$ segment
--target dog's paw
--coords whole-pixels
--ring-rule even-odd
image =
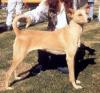
[[[75,89],[82,89],[83,87],[79,85],[78,85],[75,83],[72,84]]]
[[[15,80],[20,80],[22,78],[17,76],[16,75]]]
[[[77,81],[76,79],[76,83],[79,84],[82,82],[78,80]]]
[[[78,85],[74,88],[78,89],[82,89],[83,87],[79,85]]]
[[[9,90],[13,90],[15,88],[11,87],[7,87],[4,89]]]
[[[82,89],[83,87],[79,85],[75,85],[74,88],[77,89]]]

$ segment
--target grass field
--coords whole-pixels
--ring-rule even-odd
[[[83,88],[84,89],[79,90],[75,90],[70,83],[68,79],[68,74],[64,74],[60,72],[55,69],[49,69],[40,73],[40,74],[35,75],[34,73],[25,79],[14,83],[12,86],[14,86],[14,90],[7,91],[3,91],[4,87],[5,74],[9,67],[10,67],[10,63],[12,59],[12,47],[15,36],[14,32],[12,31],[0,33],[0,91],[1,89],[0,93],[100,93],[100,23],[95,20],[89,23],[88,23],[84,26],[84,30],[83,34],[81,38],[82,42],[82,44],[84,44],[84,47],[82,46],[79,52],[78,53],[76,60],[76,70],[78,77],[79,80],[81,80]],[[30,69],[35,65],[38,63],[38,52],[36,51],[34,51],[27,55],[27,56],[23,62],[24,63],[21,63],[17,69],[18,74],[22,73],[22,76],[26,76],[30,73],[31,73],[29,69]],[[46,22],[35,25],[27,29],[40,29],[45,30],[47,25],[47,23]],[[12,83],[14,81],[13,76],[11,79]],[[28,71],[28,73],[23,73],[23,72]],[[58,60],[56,59],[55,62],[60,61]],[[61,61],[62,61],[63,59]]]

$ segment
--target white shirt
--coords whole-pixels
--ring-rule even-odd
[[[30,17],[32,20],[34,25],[34,23],[37,23],[44,20],[44,18],[45,20],[48,14],[49,7],[50,6],[46,5],[46,0],[44,0],[35,8],[37,9],[34,9],[23,14],[26,16]],[[57,22],[56,29],[59,29],[64,27],[68,24],[67,23],[66,15],[64,5],[62,2],[60,12],[58,13],[57,18]]]
[[[68,23],[67,24],[66,14],[63,2],[61,5],[61,8],[59,14],[57,16],[57,22],[56,29],[59,29],[65,27]]]

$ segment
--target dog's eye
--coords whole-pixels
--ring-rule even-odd
[[[82,14],[78,14],[78,16],[82,16]]]

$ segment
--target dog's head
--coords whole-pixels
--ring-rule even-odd
[[[72,20],[79,24],[83,24],[88,22],[88,16],[89,8],[86,7],[85,9],[72,10],[72,9],[69,10],[68,15],[71,19]]]

